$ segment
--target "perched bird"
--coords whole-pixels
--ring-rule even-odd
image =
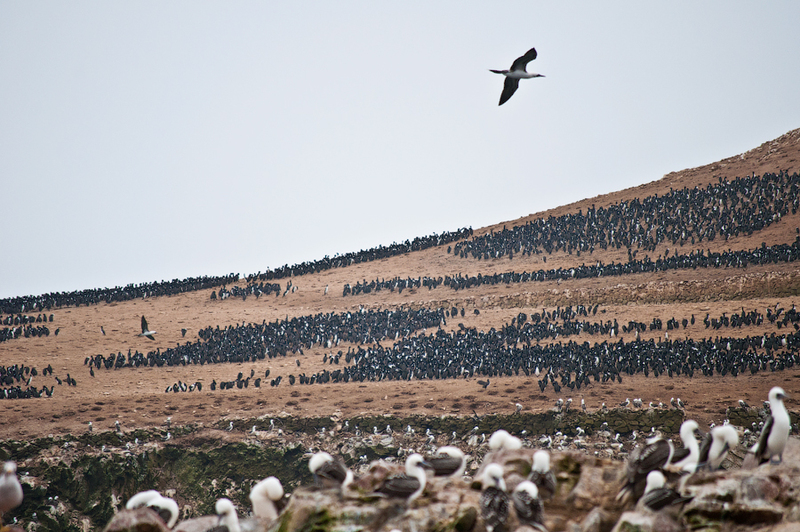
[[[643,496],[640,500],[642,504],[651,510],[657,511],[667,506],[681,504],[692,499],[692,497],[683,497],[672,489],[665,487],[666,480],[664,476],[660,471],[654,470],[647,475],[646,486]]]
[[[734,427],[729,425],[725,425],[715,427],[711,430],[712,442],[709,451],[707,464],[711,470],[718,470],[726,457],[729,450],[736,447],[739,443],[738,433]]]
[[[438,449],[435,455],[426,457],[425,461],[430,464],[434,472],[434,476],[444,477],[453,477],[457,478],[462,475],[466,465],[464,454],[457,447],[451,446],[443,446]]]
[[[249,497],[252,503],[253,513],[256,518],[265,520],[271,522],[277,519],[279,513],[275,503],[282,500],[284,496],[284,490],[280,481],[275,476],[270,476],[255,484],[251,490]]]
[[[520,57],[514,60],[509,70],[496,70],[490,69],[491,72],[504,75],[505,77],[504,87],[498,105],[501,105],[508,101],[518,88],[520,79],[528,79],[538,77],[545,77],[537,73],[528,73],[526,70],[528,62],[535,60],[537,56],[536,48],[532,48]]]
[[[241,532],[241,529],[235,507],[229,499],[225,498],[220,498],[215,505],[215,510],[219,518],[220,523],[217,527],[213,528],[213,532]]]
[[[154,510],[159,516],[166,523],[168,528],[173,528],[179,517],[179,507],[174,499],[158,495],[147,502],[146,506]]]
[[[149,338],[151,340],[155,340],[154,335],[157,331],[150,331],[148,328],[147,322],[144,316],[142,316],[141,321],[141,326],[142,332],[136,336]]]
[[[0,517],[7,512],[17,507],[22,503],[23,497],[23,493],[21,485],[16,474],[16,463],[12,461],[6,461],[3,466],[3,472],[0,478]]]
[[[764,424],[758,442],[748,451],[747,468],[768,461],[773,462],[777,456],[777,463],[782,462],[782,457],[791,427],[791,423],[788,412],[783,402],[788,396],[781,387],[773,387],[769,393],[769,414]],[[755,460],[748,458],[751,454]]]
[[[747,409],[749,408],[749,406],[744,400],[740,399],[739,398],[738,403],[740,408]]]
[[[485,469],[482,480],[482,486],[483,488],[480,499],[480,505],[481,515],[484,521],[487,532],[492,532],[498,528],[503,528],[508,518],[510,502],[506,490],[506,485],[503,476],[503,467],[495,463],[490,463]]]
[[[697,468],[699,461],[699,445],[695,436],[695,431],[699,431],[699,426],[697,422],[693,420],[685,420],[680,427],[680,435],[683,445],[683,450],[675,450],[670,466],[683,472],[694,472]]]
[[[543,524],[543,509],[538,490],[535,484],[529,481],[523,481],[518,484],[513,493],[511,498],[518,518],[521,523],[543,532],[547,532]]]
[[[349,470],[341,460],[334,459],[328,452],[319,452],[312,456],[309,462],[309,469],[314,476],[316,483],[324,487],[339,487],[346,488],[354,479],[353,473]]]
[[[537,492],[542,498],[549,499],[554,496],[556,489],[556,481],[555,476],[550,467],[550,455],[548,451],[544,450],[537,450],[533,456],[533,463],[531,472],[528,478],[537,488]]]
[[[620,490],[616,498],[622,501],[633,495],[634,500],[639,498],[643,492],[648,472],[664,467],[671,460],[673,449],[670,441],[662,439],[658,439],[643,447],[638,447],[631,452],[626,468],[626,482]]]
[[[521,449],[522,443],[520,439],[511,435],[503,429],[499,429],[493,433],[489,440],[489,446],[491,450],[507,450],[511,451]]]
[[[413,453],[406,459],[405,468],[405,474],[391,476],[385,479],[382,485],[376,490],[376,493],[384,496],[406,499],[409,504],[423,493],[426,485],[426,475],[423,467],[430,467],[421,455],[417,453]]]

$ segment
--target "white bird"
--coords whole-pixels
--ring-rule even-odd
[[[434,472],[434,476],[443,476],[457,478],[461,477],[466,465],[464,454],[457,447],[451,446],[443,446],[438,449],[436,455],[426,457],[425,461],[430,464]]]
[[[220,524],[217,528],[214,528],[215,532],[241,532],[241,528],[239,522],[237,513],[234,505],[228,498],[220,498],[215,505],[215,510],[218,516],[219,516]]]
[[[773,462],[774,457],[778,458],[777,463],[782,462],[782,455],[786,445],[791,427],[791,423],[788,412],[783,402],[788,396],[781,387],[773,387],[769,393],[769,416],[764,424],[758,441],[749,451],[757,460],[756,464],[767,461]]]
[[[490,69],[491,72],[504,75],[505,77],[504,87],[498,105],[501,105],[508,101],[518,88],[520,79],[528,79],[538,77],[545,77],[541,74],[535,73],[528,73],[526,70],[528,62],[535,60],[537,56],[536,48],[532,48],[520,57],[514,60],[509,70],[496,70]]]
[[[149,338],[151,340],[155,340],[154,335],[157,331],[150,331],[148,327],[147,322],[144,316],[142,316],[141,321],[141,326],[142,332],[136,336]]]
[[[699,430],[699,426],[697,422],[693,420],[685,420],[680,427],[680,436],[683,444],[683,448],[686,452],[685,456],[679,456],[683,452],[676,450],[673,455],[671,466],[684,472],[695,472],[699,461],[699,445],[695,436],[695,431]]]
[[[273,476],[270,476],[255,484],[251,490],[249,497],[251,501],[254,517],[271,522],[278,518],[278,511],[274,503],[280,501],[284,495],[284,490],[279,479]]]
[[[522,443],[520,439],[511,435],[503,429],[499,429],[493,433],[489,440],[489,447],[493,450],[507,450],[511,451],[521,449]]]
[[[654,470],[647,474],[645,491],[641,499],[642,504],[651,510],[657,511],[669,505],[680,504],[692,499],[689,497],[683,497],[672,489],[665,487],[666,480],[663,474],[659,470]]]
[[[423,467],[429,467],[423,456],[417,453],[413,453],[406,459],[405,468],[405,474],[390,476],[384,482],[375,492],[389,497],[405,498],[409,504],[423,493],[426,485],[426,475]]]
[[[130,510],[145,506],[152,500],[156,498],[161,496],[157,490],[145,490],[147,491],[138,492],[127,501],[125,508]]]
[[[16,463],[12,461],[6,461],[3,466],[3,472],[0,478],[0,516],[12,509],[17,507],[22,503],[23,497],[23,491],[16,474]]]
[[[543,524],[543,512],[542,503],[539,497],[539,491],[536,485],[529,481],[523,481],[518,484],[512,495],[512,501],[518,518],[521,523],[540,531],[547,531]]]
[[[531,472],[528,478],[537,488],[537,493],[540,493],[543,498],[549,499],[553,497],[556,489],[556,479],[550,467],[550,455],[548,451],[544,450],[537,450],[533,456],[533,463]]]
[[[509,498],[506,492],[506,485],[503,477],[504,473],[503,468],[500,464],[494,463],[490,463],[486,468],[483,474],[482,483],[483,488],[480,499],[480,505],[481,513],[487,532],[492,532],[497,528],[503,528],[509,516],[510,503]]]
[[[353,473],[349,470],[341,460],[336,460],[328,452],[318,452],[312,456],[309,462],[309,470],[314,476],[316,482],[324,487],[336,487],[347,488],[354,479]]]
[[[158,496],[148,501],[147,506],[155,511],[167,525],[168,528],[173,528],[177,521],[179,516],[179,508],[175,500],[171,498],[158,495]]]
[[[735,428],[729,425],[724,425],[713,428],[711,432],[712,438],[711,446],[709,450],[708,465],[711,470],[718,470],[726,457],[729,450],[736,447],[739,442],[738,434]]]

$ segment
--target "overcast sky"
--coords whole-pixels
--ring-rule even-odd
[[[335,2],[159,2],[0,1],[0,298],[237,272],[245,274],[468,226],[479,228],[592,196],[656,180],[668,172],[709,163],[747,150],[800,126],[800,2]],[[527,69],[547,76],[523,81],[512,99],[498,108],[504,78],[487,70],[508,68],[513,60],[535,45],[540,56]]]

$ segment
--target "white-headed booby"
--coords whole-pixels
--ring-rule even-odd
[[[157,490],[145,490],[147,491],[138,492],[127,501],[125,507],[129,510],[139,508],[147,505],[149,501],[161,496]]]
[[[232,502],[226,498],[217,499],[215,506],[215,510],[219,518],[220,524],[212,530],[216,532],[241,532],[241,530],[236,509]]]
[[[768,461],[772,462],[777,456],[777,463],[782,462],[782,457],[791,427],[791,423],[788,412],[783,402],[788,396],[781,387],[773,387],[769,393],[769,415],[763,426],[758,442],[748,451],[755,456],[758,464]]]
[[[3,466],[3,472],[0,476],[0,516],[21,504],[23,499],[23,491],[16,474],[16,463],[12,461],[6,461]]]
[[[506,485],[503,477],[504,473],[502,466],[496,463],[490,463],[486,468],[483,474],[482,483],[483,488],[480,499],[480,505],[481,513],[487,532],[492,532],[497,528],[502,528],[507,520],[509,513],[510,502],[506,490]]]
[[[179,508],[175,500],[171,498],[158,495],[157,497],[150,499],[147,503],[147,507],[153,509],[170,529],[174,527],[179,517]]]
[[[660,471],[654,470],[647,474],[646,487],[644,493],[641,499],[642,504],[651,510],[657,511],[667,506],[684,503],[692,498],[690,497],[683,497],[678,493],[671,489],[665,486],[666,479]]]
[[[674,448],[668,440],[658,439],[642,448],[638,447],[631,453],[626,468],[626,481],[617,496],[617,500],[624,500],[632,495],[635,501],[641,496],[648,473],[652,471],[663,467],[670,462]]]
[[[672,460],[670,466],[683,472],[694,472],[697,468],[699,461],[699,445],[695,436],[695,431],[699,430],[699,426],[697,422],[693,420],[685,420],[680,427],[680,435],[683,445],[683,450],[676,450]]]
[[[354,479],[353,474],[345,465],[341,460],[334,459],[328,452],[318,452],[309,460],[309,469],[314,476],[316,482],[324,487],[339,487],[346,488]]]
[[[520,79],[528,79],[538,77],[545,77],[541,74],[535,73],[527,73],[526,68],[528,63],[536,59],[537,55],[535,48],[532,48],[513,62],[509,70],[496,70],[490,69],[491,72],[504,75],[505,77],[504,88],[501,95],[500,100],[498,105],[501,105],[508,101],[518,88]]]
[[[271,522],[278,518],[279,511],[274,502],[282,501],[284,494],[284,490],[280,480],[273,476],[270,476],[255,484],[251,489],[249,497],[251,501],[254,516],[259,519],[265,520]]]
[[[541,501],[539,498],[539,490],[533,482],[527,481],[523,481],[518,484],[513,493],[511,498],[519,521],[523,524],[538,530],[546,532],[543,523],[543,509]]]
[[[413,453],[406,459],[405,468],[405,474],[390,476],[383,483],[375,492],[388,497],[405,498],[409,504],[423,493],[426,485],[426,474],[422,467],[429,467],[423,456],[417,453]]]
[[[520,439],[510,434],[505,429],[499,429],[492,434],[489,440],[489,446],[491,450],[507,450],[511,451],[521,449],[522,443]]]
[[[711,470],[715,470],[719,469],[722,463],[727,456],[729,450],[738,446],[739,442],[738,434],[735,428],[730,425],[716,426],[711,430],[712,440],[711,446],[709,450],[708,461],[708,465]]]
[[[556,489],[556,479],[550,467],[550,455],[548,451],[544,450],[537,450],[533,456],[533,463],[531,472],[528,478],[537,488],[539,495],[544,499],[549,499],[553,497]]]

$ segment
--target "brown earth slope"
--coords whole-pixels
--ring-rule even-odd
[[[282,386],[210,391],[209,382],[234,379],[238,372],[262,374],[270,368],[270,377],[322,370],[322,357],[332,350],[316,347],[301,355],[252,363],[96,371],[93,378],[84,364],[85,356],[138,350],[144,352],[196,340],[198,329],[312,314],[372,308],[435,306],[466,308],[465,317],[448,321],[447,330],[456,329],[458,323],[484,330],[510,322],[519,312],[529,313],[560,305],[601,304],[597,319],[627,321],[711,316],[776,306],[792,307],[800,290],[800,273],[796,263],[738,269],[697,269],[556,282],[533,282],[480,287],[456,291],[445,287],[342,297],[342,286],[365,279],[527,271],[543,267],[540,255],[489,260],[456,259],[443,246],[392,258],[293,278],[298,291],[284,296],[210,301],[211,290],[173,296],[55,310],[51,330],[60,327],[60,335],[41,338],[21,338],[0,344],[0,365],[23,364],[41,369],[51,363],[55,376],[76,378],[77,387],[55,384],[54,377],[35,376],[33,385],[56,385],[52,398],[0,401],[0,439],[84,432],[89,421],[99,430],[111,429],[118,420],[124,429],[158,426],[170,415],[174,424],[195,423],[212,424],[223,418],[289,415],[302,416],[404,413],[463,415],[512,412],[517,401],[534,413],[551,407],[556,396],[551,387],[541,394],[532,376],[494,378],[487,391],[477,384],[477,379],[289,386],[285,379]],[[679,396],[688,405],[687,414],[705,422],[723,420],[726,408],[741,398],[756,404],[765,398],[770,387],[777,384],[800,398],[800,371],[795,370],[751,375],[681,378],[630,376],[621,384],[593,383],[579,391],[562,390],[562,397],[584,398],[590,410],[636,397],[659,403]],[[525,222],[536,217],[572,213],[593,205],[597,207],[687,187],[763,172],[800,171],[800,130],[794,130],[749,152],[710,165],[671,173],[651,183],[593,198],[475,231],[476,235]],[[800,214],[790,215],[754,235],[702,243],[696,249],[719,251],[793,242],[800,223]],[[578,257],[562,251],[547,257],[547,268],[627,260],[626,250],[608,250]],[[710,333],[699,319],[696,324],[674,334],[697,339],[722,335],[780,334],[773,324]],[[179,381],[205,384],[202,392],[164,394],[164,389]],[[157,333],[155,342],[136,336],[142,314]],[[583,333],[574,340],[594,343],[603,339]],[[665,331],[645,332],[643,338],[661,338]],[[648,254],[653,258],[664,253],[665,245]],[[680,253],[690,253],[692,246],[682,246]],[[181,328],[189,329],[185,339],[181,337]]]

